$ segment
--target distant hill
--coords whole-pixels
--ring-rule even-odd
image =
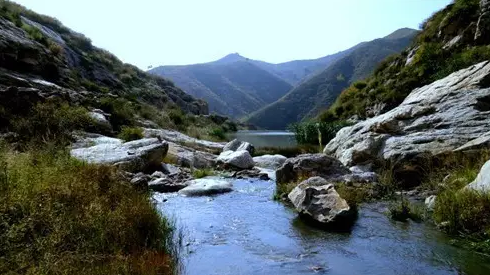
[[[412,29],[400,29],[385,37],[368,42],[364,42],[344,52],[343,56],[332,63],[327,68],[301,83],[276,102],[273,103],[252,114],[246,121],[263,128],[272,129],[284,129],[290,124],[307,118],[316,116],[320,111],[329,107],[343,90],[351,84],[358,80],[368,77],[374,70],[377,64],[388,56],[398,53],[411,44],[413,38],[417,35],[417,31]]]
[[[263,69],[237,54],[232,54],[214,62],[184,66],[163,66],[155,68],[148,72],[169,78],[191,95],[205,100],[209,103],[210,111],[226,115],[237,118],[242,117],[260,108],[277,100],[293,87],[288,83],[277,76]]]

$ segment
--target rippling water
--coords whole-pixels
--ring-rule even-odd
[[[466,274],[470,275],[490,274],[490,259],[474,252],[458,249],[449,245],[445,235],[424,224],[392,222],[383,214],[386,209],[382,203],[365,205],[361,208],[357,222],[350,233],[330,233],[310,227],[302,223],[294,212],[282,204],[271,200],[275,183],[262,181],[233,180],[235,192],[209,197],[182,197],[175,194],[158,194],[154,197],[159,202],[159,207],[164,214],[175,217],[179,226],[184,228],[185,240],[188,245],[184,257],[185,273],[190,275],[225,274],[330,274],[334,275],[377,274]]]

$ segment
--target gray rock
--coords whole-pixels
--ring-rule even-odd
[[[216,178],[203,178],[199,179],[192,180],[187,182],[187,187],[179,191],[179,195],[180,194],[187,196],[201,196],[217,194],[224,193],[232,191],[233,186],[230,182]]]
[[[263,171],[259,169],[261,168],[254,167],[254,168],[246,170],[243,170],[235,172],[232,176],[233,178],[244,179],[258,179],[263,180],[265,181],[270,180],[269,174]]]
[[[226,151],[222,153],[218,156],[217,161],[225,164],[232,167],[242,169],[249,169],[253,167],[254,163],[253,159],[248,151],[244,150],[240,150],[242,151]]]
[[[152,173],[151,178],[164,178],[165,176],[165,174],[163,172],[159,171],[154,171],[156,172]]]
[[[171,164],[168,164],[162,163],[162,171],[166,174],[167,174],[171,175],[180,173],[183,171],[180,168]]]
[[[89,147],[72,149],[70,153],[73,157],[90,163],[105,164],[110,164],[115,165],[126,171],[134,172],[159,169],[162,161],[168,150],[168,142],[162,142],[155,138],[151,139],[144,139],[123,143],[122,140],[98,137],[97,140],[98,144]]]
[[[477,191],[482,192],[490,192],[490,160],[484,164],[476,178],[473,182],[466,186],[466,188]]]
[[[179,166],[184,167],[195,168],[200,169],[211,168],[216,165],[216,160],[217,156],[209,153],[203,152],[184,146],[171,142],[169,142],[169,149],[167,154],[167,158],[173,163]]]
[[[131,184],[137,188],[137,189],[144,190],[148,189],[148,183],[150,180],[150,176],[146,174],[140,172],[133,176],[130,182]]]
[[[251,156],[252,155],[253,155],[255,149],[253,145],[247,142],[240,141],[236,139],[234,139],[225,145],[223,149],[223,152],[230,151],[238,151],[245,150],[249,152]]]
[[[430,196],[425,199],[425,203],[427,210],[432,211],[434,210],[437,196],[436,195],[432,195]]]
[[[301,215],[306,216],[322,224],[330,224],[338,222],[352,222],[355,218],[355,212],[348,204],[336,191],[333,184],[329,184],[326,180],[320,177],[314,177],[302,182],[289,193],[288,197],[296,209]]]
[[[287,159],[285,156],[279,155],[265,155],[261,156],[255,157],[253,159],[255,166],[263,168],[272,169],[276,170],[277,169],[282,166]]]
[[[483,62],[465,69],[461,70],[431,84],[414,90],[410,94],[399,106],[388,112],[358,123],[352,126],[341,129],[336,136],[324,149],[324,153],[339,159],[343,164],[349,166],[362,165],[389,160],[393,162],[406,160],[423,153],[435,155],[452,151],[486,134],[490,123],[490,91],[487,80],[490,76],[490,62]]]
[[[278,184],[294,182],[301,178],[308,178],[318,176],[328,179],[339,179],[343,176],[352,172],[341,163],[341,162],[334,158],[323,154],[305,154],[296,157],[287,159],[283,166],[276,170],[276,180]]]
[[[218,152],[222,150],[224,146],[224,143],[213,142],[194,138],[188,136],[179,132],[171,130],[159,129],[144,129],[144,137],[158,137],[164,140],[174,143],[179,144],[186,147],[208,152]]]
[[[185,182],[180,182],[168,177],[163,177],[165,178],[158,178],[153,180],[148,183],[148,188],[153,191],[163,193],[176,192],[182,189],[187,187],[189,185]]]

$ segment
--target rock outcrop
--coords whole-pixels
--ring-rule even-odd
[[[232,191],[233,186],[230,182],[216,178],[204,178],[192,180],[187,182],[187,187],[179,191],[179,195],[180,194],[187,196],[203,196],[224,193]]]
[[[467,188],[480,192],[490,192],[490,161],[487,161],[483,166],[480,171],[475,180],[467,186]]]
[[[341,162],[334,158],[323,154],[305,154],[296,157],[287,159],[283,165],[276,171],[276,180],[277,184],[295,182],[303,178],[308,178],[318,176],[327,179],[340,179],[344,176],[352,172],[344,166]]]
[[[159,140],[155,138],[137,140],[129,142],[124,142],[118,139],[100,136],[95,138],[87,138],[85,141],[90,147],[75,148],[71,150],[71,155],[76,158],[90,163],[115,165],[126,171],[133,172],[157,170],[161,168],[161,164],[168,150],[168,143]]]
[[[324,225],[328,225],[336,223],[352,223],[355,218],[355,210],[351,208],[348,204],[336,191],[333,184],[329,184],[328,181],[320,177],[312,177],[302,182],[289,193],[288,197],[296,209],[301,215],[311,219]]]
[[[232,168],[246,169],[250,169],[254,166],[254,162],[253,159],[248,151],[244,150],[239,150],[241,151],[225,151],[218,156],[217,161],[224,164]]]
[[[396,108],[386,113],[348,127],[341,129],[336,136],[324,149],[324,153],[333,156],[341,161],[344,165],[349,166],[374,163],[387,160],[394,161],[405,160],[423,153],[435,155],[441,153],[450,152],[478,138],[487,133],[490,122],[490,63],[486,61],[456,72],[429,85],[416,89]]]
[[[221,143],[203,140],[197,139],[176,131],[163,129],[144,129],[144,136],[148,138],[154,137],[158,137],[164,140],[178,144],[195,149],[212,153],[221,151],[225,147],[225,143]]]
[[[169,143],[169,149],[167,155],[167,159],[173,163],[177,164],[178,166],[201,169],[210,168],[216,166],[216,160],[217,156],[210,153],[205,152],[171,142],[167,142]]]
[[[253,155],[255,149],[253,145],[247,142],[240,141],[236,139],[234,139],[225,145],[223,149],[223,152],[230,151],[240,151],[245,150],[249,152],[251,156],[252,155]]]
[[[264,156],[253,157],[253,159],[255,166],[262,168],[271,169],[275,170],[282,166],[287,159],[285,156],[279,155],[262,155]]]

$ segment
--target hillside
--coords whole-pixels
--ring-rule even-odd
[[[457,0],[422,23],[422,32],[417,36],[413,45],[407,50],[397,55],[389,57],[377,67],[374,74],[364,81],[355,84],[344,90],[330,109],[322,114],[320,118],[326,121],[355,117],[361,119],[375,116],[388,111],[399,105],[412,90],[430,83],[447,76],[453,72],[467,67],[479,62],[490,59],[490,24],[489,13],[490,5],[489,1],[469,0]]]
[[[250,113],[266,105],[275,101],[285,94],[292,86],[278,77],[262,69],[238,55],[229,55],[215,62],[185,66],[163,66],[152,69],[150,73],[170,78],[187,92],[194,96],[205,100],[209,103],[210,111],[229,116],[238,118]]]
[[[341,91],[357,80],[365,78],[372,72],[378,63],[388,56],[399,52],[410,44],[416,33],[416,30],[405,29],[401,29],[383,38],[367,42],[362,43],[352,48],[345,56],[334,62],[323,71],[304,81],[279,100],[268,106],[256,112],[249,117],[246,121],[261,127],[272,129],[284,129],[290,124],[308,118],[316,116],[321,110],[326,108],[333,103]]]

